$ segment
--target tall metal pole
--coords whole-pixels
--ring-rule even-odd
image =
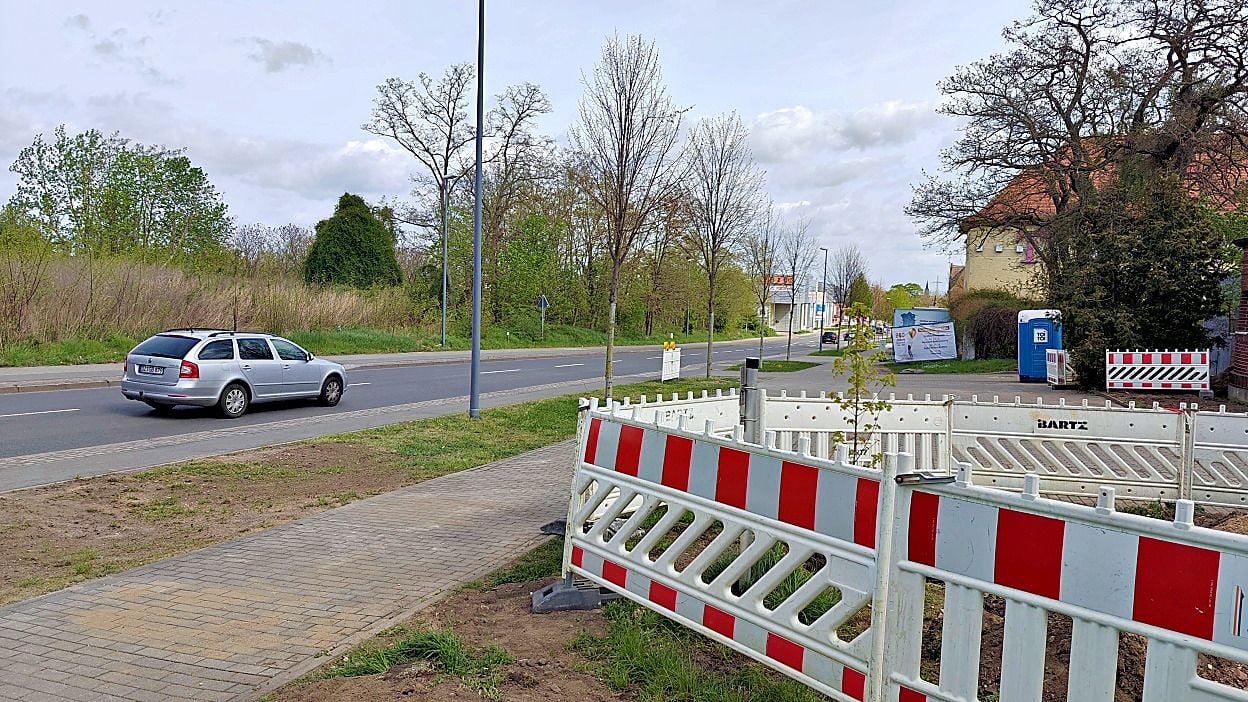
[[[448,286],[448,250],[449,228],[448,197],[448,183],[444,174],[441,196],[442,218],[442,274],[441,297],[441,346],[445,347],[447,343],[447,308]]]
[[[828,249],[824,247],[819,247],[824,253],[823,270],[821,284],[821,296],[820,301],[821,305],[820,322],[820,333],[818,347],[819,352],[823,350],[823,338],[827,309],[827,281],[826,272],[828,256]]]
[[[484,101],[483,82],[485,28],[485,0],[479,0],[479,18],[477,78],[476,141],[475,166],[473,260],[472,339],[471,355],[469,416],[474,419],[480,418],[480,394],[479,390],[480,358],[482,271],[482,181]]]

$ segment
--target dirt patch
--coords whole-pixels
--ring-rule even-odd
[[[1216,411],[1224,405],[1228,412],[1248,412],[1248,405],[1237,403],[1225,397],[1202,398],[1196,393],[1175,393],[1111,392],[1107,395],[1125,407],[1131,402],[1135,402],[1137,407],[1150,407],[1155,401],[1161,407],[1175,410],[1179,409],[1179,405],[1185,403],[1188,408],[1196,407],[1200,410]]]
[[[72,482],[0,495],[0,605],[199,547],[286,522],[414,482],[393,454],[361,444],[322,443],[289,445],[229,455],[132,474],[93,477]]]
[[[592,702],[628,699],[612,690],[590,673],[584,671],[580,658],[569,650],[569,645],[583,630],[600,635],[608,627],[600,612],[570,612],[536,616],[529,611],[529,593],[545,584],[548,580],[504,585],[489,591],[463,590],[421,614],[413,621],[425,626],[453,631],[474,649],[496,644],[506,650],[515,660],[506,666],[500,698],[509,702],[532,702],[552,700],[581,700]],[[479,694],[456,679],[441,675],[426,662],[397,666],[379,675],[302,681],[283,688],[267,698],[277,702],[373,701],[417,699],[428,702],[444,702],[480,699]],[[371,642],[382,646],[393,640],[382,635]]]

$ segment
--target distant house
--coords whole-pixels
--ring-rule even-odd
[[[758,312],[770,327],[777,331],[787,331],[789,327],[789,316],[793,315],[793,331],[804,329],[813,330],[819,328],[821,314],[825,326],[834,326],[839,317],[839,305],[831,303],[824,314],[820,312],[819,305],[823,304],[825,296],[823,292],[817,289],[820,285],[809,286],[799,280],[795,296],[792,292],[792,275],[775,275],[769,281],[770,293],[764,308]]]
[[[950,269],[950,290],[999,289],[1038,299],[1043,297],[1040,260],[1035,249],[1023,233],[1034,231],[1057,212],[1051,194],[1052,185],[1039,167],[1018,174],[976,214],[962,220],[960,228],[965,237],[966,252],[965,263],[959,270]],[[1224,156],[1195,158],[1185,174],[1185,185],[1193,198],[1202,198],[1228,210],[1234,209],[1248,184],[1248,161],[1239,160],[1227,163]],[[1092,179],[1097,186],[1103,186],[1115,176],[1111,167],[1093,172]]]

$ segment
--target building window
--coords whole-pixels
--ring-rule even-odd
[[[1004,250],[1004,245],[1002,244],[997,244],[995,247],[995,252],[998,253],[1002,253]]]
[[[1015,249],[1015,253],[1022,254],[1025,252],[1025,245],[1020,243],[1021,244],[1016,244]]]
[[[975,246],[975,252],[980,253],[984,252],[983,251],[984,246],[982,242]]]

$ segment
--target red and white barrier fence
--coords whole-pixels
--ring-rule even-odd
[[[1124,389],[1131,390],[1210,390],[1209,351],[1106,351],[1106,390]]]
[[[1194,527],[1192,502],[1180,500],[1173,524],[1114,511],[1114,488],[1102,488],[1096,508],[1042,499],[1038,475],[1025,478],[1022,495],[974,485],[972,467],[959,464],[956,484],[932,484],[914,473],[912,456],[888,454],[882,470],[849,465],[843,449],[833,461],[810,454],[810,441],[801,437],[796,452],[775,448],[773,433],[764,446],[743,442],[739,428],[722,437],[712,421],[693,431],[685,418],[672,427],[641,418],[640,406],[598,408],[593,402],[582,416],[564,567],[809,685],[838,702],[962,702],[981,698],[980,657],[997,656],[1002,664],[998,696],[1004,702],[1041,699],[1057,681],[1045,674],[1046,646],[1069,649],[1069,672],[1061,698],[1086,702],[1111,702],[1116,698],[1121,637],[1132,633],[1147,642],[1142,702],[1247,702],[1248,691],[1203,678],[1202,654],[1248,664],[1248,537]],[[986,595],[1004,601],[1001,652],[982,652]],[[941,638],[925,642],[935,586],[943,588]],[[939,672],[923,666],[923,652],[939,649]],[[1048,630],[1050,615],[1069,617],[1070,629]]]

